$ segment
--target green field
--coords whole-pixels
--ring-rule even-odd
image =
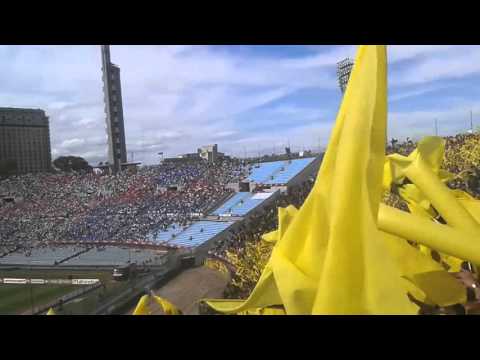
[[[123,281],[119,282],[112,279],[112,270],[71,270],[58,269],[53,270],[19,269],[0,269],[0,278],[8,277],[13,278],[63,279],[74,278],[99,278],[103,286],[93,291],[79,297],[66,304],[63,305],[61,309],[55,307],[55,312],[59,315],[91,314],[96,308],[129,287],[133,287],[138,280]],[[0,284],[0,314],[21,314],[30,313],[32,305],[31,304],[30,285],[10,285]],[[81,286],[69,285],[53,285],[32,285],[34,306],[37,308],[42,307],[71,292],[79,289]]]
[[[3,315],[30,313],[33,299],[33,303],[36,308],[44,306],[69,293],[80,288],[80,286],[70,285],[31,285],[32,293],[30,293],[30,285],[26,285],[0,284],[0,314]],[[54,270],[31,270],[17,269],[15,270],[0,270],[0,278],[7,277],[20,278],[56,279],[81,278],[98,278],[106,287],[109,290],[116,287],[116,283],[112,279],[111,271],[86,271]],[[77,309],[79,304],[72,304]],[[97,293],[97,290],[92,293]],[[85,295],[89,298],[91,296]]]
[[[0,284],[0,315],[9,315],[22,314],[27,312],[30,313],[32,306],[32,301],[35,308],[45,305],[66,294],[79,288],[78,286],[70,285],[32,285],[31,290],[29,285]]]
[[[57,309],[55,311],[60,315],[86,315],[90,314],[101,304],[108,299],[117,295],[132,285],[131,281],[120,282],[112,281],[104,285],[106,286],[95,290],[76,300],[64,305],[61,310]]]

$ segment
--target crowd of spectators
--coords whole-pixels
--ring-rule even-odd
[[[461,133],[456,135],[444,137],[445,141],[445,152],[443,164],[443,168],[456,176],[446,184],[453,189],[459,189],[467,192],[476,198],[480,198],[480,134],[476,133]],[[417,143],[408,138],[402,142],[392,138],[387,146],[386,153],[389,154],[396,153],[407,156],[417,147]]]
[[[290,189],[288,193],[282,195],[274,202],[258,213],[249,218],[243,225],[230,234],[211,251],[211,255],[229,264],[229,259],[235,259],[243,267],[242,253],[251,248],[246,244],[259,243],[262,235],[276,229],[278,225],[277,207],[284,207],[291,204],[297,207],[301,206],[311,190],[314,184],[313,180],[305,183],[301,186]],[[442,167],[453,174],[455,178],[446,184],[451,188],[463,190],[478,198],[480,194],[480,134],[466,134],[446,137],[445,155]],[[432,306],[422,303],[413,298],[411,300],[419,305],[419,314],[453,314],[480,313],[480,291],[477,291],[479,285],[475,286],[471,284],[478,284],[478,274],[468,267],[468,263],[464,263],[460,272],[451,274],[466,286],[468,302],[464,304],[458,304],[446,307]],[[392,139],[386,147],[387,154],[398,153],[407,157],[417,147],[417,143],[409,138],[402,142]],[[236,273],[232,272],[234,277],[227,287],[224,296],[228,298],[244,298],[249,295],[257,281],[244,283],[250,286],[245,289],[236,285],[235,280]],[[405,211],[409,211],[406,207],[402,207]],[[396,199],[386,199],[390,202]],[[396,194],[390,193],[390,197]]]
[[[236,230],[230,231],[228,235],[216,244],[214,248],[210,250],[210,254],[221,259],[225,259],[225,253],[228,251],[242,251],[247,241],[260,241],[262,235],[275,230],[278,226],[278,207],[285,207],[289,205],[293,205],[299,209],[312,189],[314,181],[312,178],[299,185],[290,187],[287,192],[281,194],[271,203],[247,218]]]
[[[226,159],[210,164],[203,160],[141,167],[136,174],[124,172],[114,175],[98,175],[94,173],[81,175],[69,174],[32,174],[10,177],[0,181],[0,196],[15,198],[14,202],[0,202],[0,246],[4,252],[22,245],[26,249],[43,244],[68,241],[145,241],[148,233],[153,230],[164,229],[174,223],[186,226],[194,217],[203,215],[217,201],[232,191],[225,186],[229,182],[237,181],[245,175],[245,169],[239,160]]]

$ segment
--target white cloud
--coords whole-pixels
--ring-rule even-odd
[[[462,78],[466,76],[480,73],[480,46],[471,46],[467,47],[461,46],[455,47],[451,46],[444,50],[442,54],[423,58],[405,69],[392,74],[391,83],[398,85],[407,85],[428,83],[433,81]]]
[[[221,51],[207,46],[112,46],[112,61],[120,66],[121,70],[127,145],[128,152],[135,152],[135,159],[145,162],[154,162],[158,160],[157,152],[164,151],[171,155],[194,151],[198,146],[218,142],[221,151],[243,153],[243,146],[254,149],[259,141],[267,148],[279,146],[290,138],[293,143],[311,145],[326,143],[334,119],[325,120],[326,114],[334,114],[338,109],[282,104],[281,99],[305,88],[333,91],[339,96],[335,70],[336,63],[346,57],[353,57],[357,46],[319,47],[315,55],[279,58],[252,56],[250,52]],[[52,155],[80,155],[93,162],[106,160],[105,118],[102,92],[100,47],[96,46],[1,46],[0,51],[1,106],[44,108],[50,118]],[[421,95],[438,88],[428,84],[437,80],[463,77],[480,72],[480,47],[423,46],[389,46],[389,60],[393,67],[390,85],[413,85],[391,97],[390,102]],[[307,125],[262,130],[252,134],[244,131],[234,119],[255,109],[273,103],[269,117],[261,118],[245,116],[246,121],[266,124],[276,115],[296,125],[300,122]],[[392,131],[399,132],[427,130],[433,112],[392,114]],[[442,121],[455,123],[453,116]],[[437,114],[440,118],[446,112],[438,110]]]
[[[60,147],[65,148],[77,147],[77,146],[86,144],[85,143],[85,139],[73,138],[74,139],[69,139],[65,140],[61,143]]]
[[[454,135],[458,133],[466,132],[470,127],[470,109],[475,114],[480,113],[480,108],[477,103],[464,103],[447,110],[442,108],[420,111],[416,111],[394,112],[389,114],[388,129],[389,137],[394,137],[404,139],[407,137],[420,137],[430,135],[435,135],[435,120],[437,118],[439,135],[444,136]]]
[[[388,48],[388,60],[390,63],[394,63],[402,61],[409,60],[424,56],[432,55],[436,56],[442,52],[455,51],[460,46],[450,45],[389,45]]]

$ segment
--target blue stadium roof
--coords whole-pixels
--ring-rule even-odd
[[[248,180],[257,183],[275,185],[286,184],[315,160],[313,156],[312,158],[305,158],[286,161],[280,161],[264,163],[261,163],[253,168]]]

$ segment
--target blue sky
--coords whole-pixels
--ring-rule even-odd
[[[192,151],[203,144],[218,143],[220,150],[235,155],[264,153],[278,151],[288,143],[296,150],[326,146],[342,98],[336,79],[336,63],[346,57],[355,57],[356,46],[245,46],[111,46],[112,61],[121,67],[127,149],[138,160],[148,163],[157,162],[157,152],[163,151],[169,156]],[[100,52],[100,46],[0,46],[0,106],[43,108],[50,117],[53,156],[66,155],[80,155],[95,163],[105,160],[106,154]],[[447,135],[467,130],[471,109],[475,124],[480,126],[480,113],[478,84],[480,80],[480,46],[388,46],[389,68],[389,136],[416,138],[434,133],[434,119],[438,119],[440,135]]]

